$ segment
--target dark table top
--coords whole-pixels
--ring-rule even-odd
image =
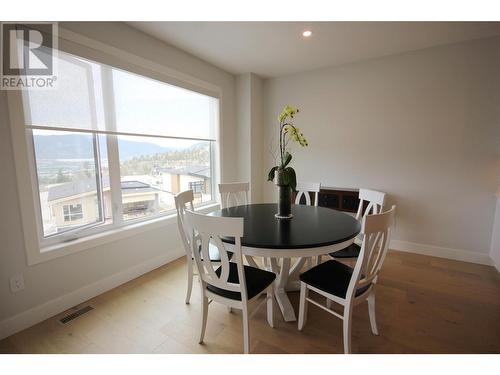
[[[350,215],[329,208],[301,205],[292,205],[293,218],[288,220],[281,220],[274,217],[277,210],[277,204],[253,204],[233,207],[215,211],[209,214],[213,216],[232,217],[244,217],[244,236],[242,240],[242,246],[257,248],[282,249],[295,249],[327,246],[343,242],[354,238],[360,231],[360,223]],[[223,238],[223,242],[234,243],[234,238]]]

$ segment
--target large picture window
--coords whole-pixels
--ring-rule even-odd
[[[67,240],[67,235],[76,238],[135,222],[148,220],[175,212],[174,195],[186,189],[194,189],[196,206],[213,201],[214,152],[218,122],[219,102],[216,98],[59,51],[57,88],[52,90],[26,90],[23,95],[23,104],[36,186],[38,190],[39,230],[41,243],[50,244]]]

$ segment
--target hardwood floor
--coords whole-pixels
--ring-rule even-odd
[[[492,267],[406,253],[391,251],[385,261],[377,289],[377,317],[380,336],[371,335],[366,302],[354,309],[352,349],[354,353],[500,353],[500,274]],[[195,283],[190,305],[184,304],[186,284],[186,267],[184,259],[179,259],[82,304],[91,304],[95,309],[63,326],[58,321],[66,312],[0,341],[0,353],[241,353],[243,344],[241,316],[239,312],[229,313],[225,307],[214,303],[210,305],[204,345],[197,344],[200,317],[199,289]],[[308,321],[302,333],[298,331],[296,322],[285,324],[276,305],[275,329],[269,328],[265,318],[265,308],[261,308],[251,321],[251,353],[342,353],[342,321],[310,304]],[[293,292],[290,299],[298,311],[298,292]]]

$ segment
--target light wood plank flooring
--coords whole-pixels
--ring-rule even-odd
[[[500,353],[500,276],[493,267],[472,264],[400,252],[391,251],[386,259],[377,288],[377,317],[380,336],[372,336],[365,302],[354,309],[352,350],[356,353]],[[184,259],[180,259],[88,301],[95,309],[65,325],[58,322],[64,313],[0,341],[0,353],[242,353],[242,326],[240,312],[229,313],[225,307],[215,303],[210,305],[205,345],[197,344],[200,315],[199,290],[195,282],[191,305],[184,304],[186,281],[186,265]],[[267,325],[264,307],[251,319],[251,353],[342,353],[342,321],[310,304],[308,322],[303,331],[299,333],[296,323],[284,323],[276,305],[276,322],[274,330]],[[298,311],[298,292],[293,292],[290,299]]]

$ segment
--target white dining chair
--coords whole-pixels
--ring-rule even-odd
[[[372,333],[378,335],[375,312],[375,289],[379,273],[387,253],[391,235],[391,228],[394,223],[396,206],[392,206],[392,208],[386,212],[365,216],[362,221],[362,243],[361,250],[356,262],[354,269],[343,263],[333,260],[329,260],[316,266],[300,275],[301,286],[300,291],[298,329],[302,331],[307,319],[308,303],[312,303],[333,315],[343,320],[343,332],[344,350],[346,354],[351,353],[351,338],[352,316],[353,307],[366,300],[368,301],[368,309]],[[344,312],[340,314],[308,297],[309,291],[313,291],[342,306]]]
[[[267,303],[267,321],[270,326],[274,328],[273,311],[275,274],[261,269],[243,265],[241,242],[244,222],[244,218],[215,217],[198,214],[191,211],[186,211],[186,220],[191,238],[199,238],[201,245],[201,252],[197,252],[194,246],[193,251],[200,278],[202,305],[202,317],[199,343],[203,343],[206,327],[209,303],[214,301],[225,305],[229,308],[242,310],[243,321],[244,353],[249,353],[250,345],[249,320],[250,316],[248,309],[248,303],[258,299],[261,292],[266,292],[266,296],[263,300],[254,310],[252,314],[265,302]],[[209,259],[209,243],[213,243],[217,247],[221,256],[221,263],[219,268],[215,269]],[[233,255],[232,262],[229,262],[229,256],[221,237],[229,237],[234,238]],[[192,239],[191,244],[196,243]]]
[[[174,196],[174,199],[177,212],[177,219],[179,232],[185,252],[187,262],[188,278],[187,294],[186,295],[185,303],[189,305],[192,290],[192,286],[194,275],[195,259],[191,249],[191,245],[186,227],[185,216],[186,209],[193,211],[194,209],[193,202],[194,198],[194,194],[192,190],[188,190],[179,193]],[[217,247],[210,243],[209,248],[209,254],[211,262],[220,263],[221,259]],[[201,248],[199,242],[196,246],[199,252]]]
[[[236,182],[234,183],[219,183],[219,191],[221,198],[221,208],[226,208],[234,206],[249,204],[248,194],[249,190],[249,182]]]
[[[361,188],[359,191],[359,205],[355,218],[360,221],[369,214],[376,214],[380,213],[384,206],[386,193],[368,189]],[[359,238],[347,248],[328,254],[335,259],[354,259],[358,257],[360,252],[360,248],[361,238]]]
[[[295,204],[300,204],[302,197],[304,197],[306,205],[311,205],[318,206],[319,198],[319,193],[321,189],[321,184],[319,183],[302,182],[298,182],[296,188],[297,193],[295,200]],[[311,201],[310,193],[314,193],[314,201]]]
[[[298,182],[296,188],[297,193],[295,199],[295,204],[299,204],[304,196],[305,204],[310,206],[311,205],[318,206],[319,200],[319,193],[321,189],[321,183],[303,182]],[[307,267],[308,269],[312,267],[312,258],[307,258]],[[317,263],[321,262],[321,258],[319,255],[317,258]],[[313,193],[314,199],[312,202],[310,193]]]
[[[222,209],[230,207],[249,204],[249,197],[248,195],[250,186],[248,182],[236,182],[232,183],[219,183],[219,190],[221,198],[221,207]],[[245,256],[246,261],[247,260],[248,264],[254,267],[258,267],[258,265],[255,261],[253,257],[249,256]],[[265,267],[269,268],[269,262],[265,258],[262,260]]]

